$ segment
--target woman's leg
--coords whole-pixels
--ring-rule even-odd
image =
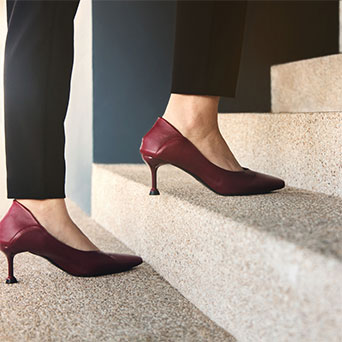
[[[163,117],[172,124],[186,137],[213,163],[225,169],[233,171],[241,171],[241,167],[229,149],[218,128],[218,105],[220,96],[234,97],[239,69],[247,2],[243,1],[178,1],[172,87],[171,96]]]
[[[7,0],[8,20],[8,31],[5,52],[4,85],[5,97],[5,127],[8,198],[15,198],[29,208],[45,228],[54,236],[73,247],[86,250],[97,249],[81,232],[68,215],[64,200],[65,196],[64,123],[69,99],[70,83],[73,61],[73,22],[80,0],[58,1],[45,0],[39,1]]]

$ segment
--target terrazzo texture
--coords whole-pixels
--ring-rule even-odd
[[[329,113],[307,113],[273,114],[265,113],[219,114],[219,121],[220,128],[224,137],[235,155],[242,165],[249,168],[278,176],[284,179],[288,185],[312,191],[322,192],[328,194],[342,196],[342,112],[331,112]]]
[[[224,197],[216,195],[185,173],[170,166],[162,166],[158,172],[160,196],[148,196],[150,185],[149,169],[144,165],[109,165],[93,164],[93,182],[92,217],[140,255],[187,298],[209,317],[233,335],[239,341],[285,342],[290,341],[340,341],[342,337],[341,329],[342,321],[342,198],[291,188],[265,195]]]
[[[213,323],[155,272],[146,262],[135,269],[125,273],[94,278],[83,278],[73,277],[61,271],[42,258],[26,253],[15,256],[15,273],[19,281],[18,284],[8,285],[3,282],[7,271],[5,258],[1,252],[0,267],[2,278],[0,285],[0,342],[7,342],[50,342],[93,341],[148,342],[199,341],[232,342],[237,340]],[[105,251],[132,253],[129,249],[115,239],[112,235],[96,224],[72,203],[68,202],[72,217],[96,244]]]
[[[327,56],[271,66],[271,88],[272,112],[313,112],[342,111],[342,54],[336,54]]]

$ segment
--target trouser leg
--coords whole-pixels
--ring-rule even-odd
[[[7,0],[8,28],[5,50],[4,79],[5,121],[5,136],[8,198],[28,198],[37,199],[65,197],[65,170],[64,147],[65,143],[64,124],[69,98],[70,83],[73,60],[73,22],[80,0],[59,1],[43,0]]]
[[[175,35],[174,56],[171,92],[175,93],[224,96],[234,97],[238,75],[245,22],[247,1],[187,1],[179,0],[177,4],[176,31]]]

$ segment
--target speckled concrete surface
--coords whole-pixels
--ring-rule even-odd
[[[342,112],[329,113],[305,113],[277,114],[261,113],[223,114],[219,115],[219,122],[223,135],[234,153],[241,164],[252,169],[276,175],[284,179],[288,185],[314,191],[335,195],[342,196]]]
[[[173,167],[163,165],[158,172],[160,196],[148,196],[150,179],[149,170],[145,165],[93,165],[93,218],[143,257],[163,276],[186,297],[217,323],[231,333],[240,341],[285,341],[340,341],[342,337],[342,262],[341,258],[342,198],[291,188],[265,195],[253,196],[224,197],[216,195],[197,182],[192,177]]]
[[[15,271],[19,284],[8,285],[1,281],[0,286],[0,342],[7,342],[47,342],[51,341],[76,342],[85,341],[156,342],[189,341],[194,342],[221,341],[235,341],[234,338],[213,323],[157,274],[149,265],[145,263],[133,270],[125,273],[95,278],[78,278],[65,274],[42,258],[26,253],[15,256]],[[72,202],[68,203],[73,218],[99,247],[106,251],[113,251],[125,253],[130,252],[124,245],[116,240],[112,235],[96,224],[78,209]],[[1,253],[0,268],[3,280],[6,276],[5,257]]]
[[[311,112],[342,111],[342,54],[336,54],[327,56],[272,66],[271,69],[271,88],[272,112]]]

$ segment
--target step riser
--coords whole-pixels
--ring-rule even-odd
[[[342,111],[342,54],[338,54],[305,60],[273,66],[271,68],[271,86],[272,112],[314,112],[337,111]]]
[[[285,341],[338,341],[341,336],[337,334],[341,320],[341,296],[339,284],[342,280],[341,263],[299,248],[292,244],[228,219],[164,192],[159,196],[148,196],[149,187],[112,173],[94,164],[93,169],[93,186],[92,217],[138,254],[142,255],[158,272],[211,319],[228,331],[239,341]],[[160,170],[160,181],[162,184],[163,175],[163,166]],[[146,169],[146,177],[150,176]]]
[[[342,113],[288,114],[219,114],[219,126],[232,151],[243,166],[259,171],[275,175],[284,179],[287,185],[313,191],[321,192],[331,195],[342,196]]]

